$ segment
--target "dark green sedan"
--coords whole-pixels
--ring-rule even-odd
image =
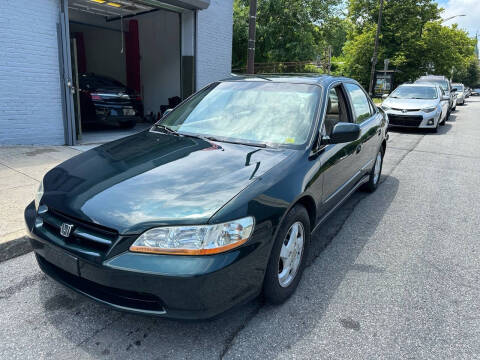
[[[91,298],[120,310],[167,317],[196,319],[211,317],[261,294],[271,303],[282,303],[295,291],[304,269],[312,232],[360,186],[373,192],[378,185],[386,148],[388,117],[376,107],[358,83],[351,79],[326,76],[259,76],[255,77],[237,77],[211,84],[177,106],[149,130],[100,146],[68,160],[46,173],[35,200],[25,209],[25,218],[31,242],[41,269],[55,280]]]

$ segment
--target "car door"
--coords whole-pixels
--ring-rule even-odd
[[[360,126],[361,131],[359,139],[356,142],[356,147],[352,165],[358,171],[360,177],[367,174],[373,166],[379,147],[380,149],[382,130],[381,125],[384,118],[361,86],[352,82],[348,82],[344,84],[352,106],[352,110],[354,117],[354,122]]]
[[[327,144],[320,146],[319,155],[316,160],[319,164],[317,174],[313,177],[317,179],[315,186],[317,200],[317,219],[319,220],[325,216],[341,200],[346,196],[353,187],[358,176],[358,170],[354,163],[354,157],[356,149],[356,143]],[[326,103],[326,110],[320,124],[320,137],[326,137],[330,135],[337,122],[352,122],[353,118],[349,101],[344,88],[341,82],[333,83],[327,90]]]
[[[447,116],[447,115],[449,108],[449,100],[447,100],[446,94],[444,90],[442,88],[438,86],[437,89],[440,93],[440,101],[442,109],[442,117],[440,120],[440,121]]]

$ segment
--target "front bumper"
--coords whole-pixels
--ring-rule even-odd
[[[62,240],[60,235],[58,241],[42,230],[33,202],[25,209],[25,219],[29,238],[41,269],[52,278],[72,289],[93,299],[116,309],[136,313],[182,319],[196,319],[209,318],[221,313],[234,306],[252,299],[260,293],[270,248],[260,239],[270,232],[254,233],[246,246],[221,254],[205,256],[178,256],[134,253],[127,250],[103,259],[95,260],[81,251],[73,251],[59,245]]]
[[[465,96],[463,95],[459,96],[457,96],[456,100],[456,104],[462,104],[462,106],[465,102]]]
[[[402,128],[416,128],[431,129],[436,127],[441,119],[440,120],[441,114],[438,110],[430,113],[426,113],[422,111],[410,111],[406,113],[396,110],[387,110],[386,112],[389,118],[389,128],[393,128],[397,127]]]

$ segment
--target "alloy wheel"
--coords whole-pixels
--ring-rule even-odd
[[[300,267],[304,249],[305,233],[303,224],[299,221],[292,224],[287,233],[281,247],[278,268],[278,278],[280,286],[287,287],[292,283]]]

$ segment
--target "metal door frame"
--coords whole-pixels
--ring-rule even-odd
[[[71,60],[70,37],[68,9],[68,0],[60,0],[60,9],[58,29],[59,33],[59,50],[60,72],[61,91],[62,95],[63,116],[65,143],[67,145],[75,145],[76,143],[75,116],[73,94],[72,69]]]

